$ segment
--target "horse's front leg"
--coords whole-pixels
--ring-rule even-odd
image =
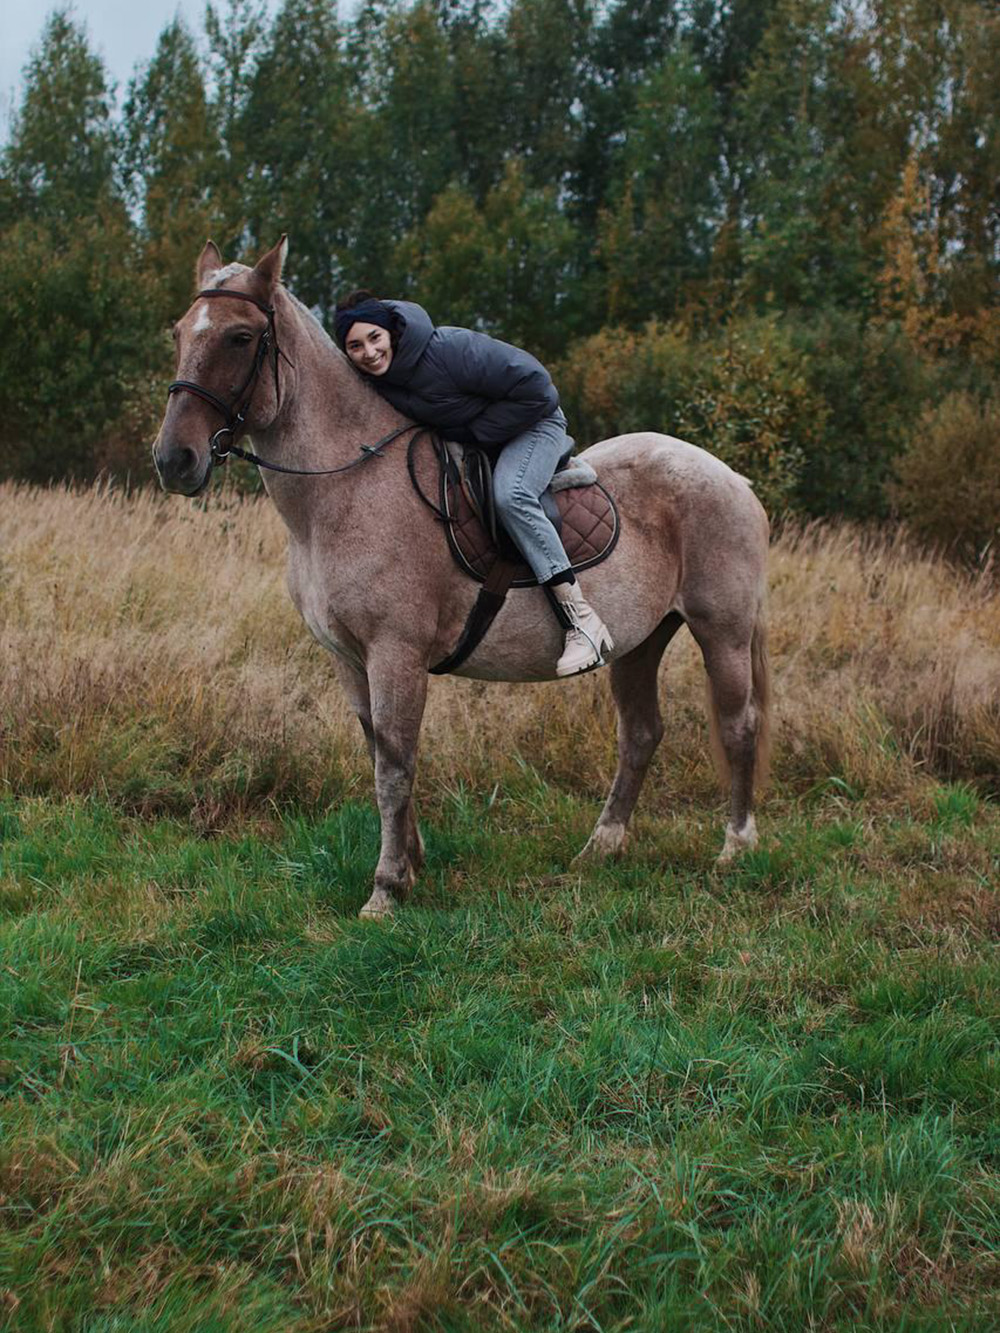
[[[334,657],[334,663],[336,674],[346,697],[357,717],[361,726],[374,770],[376,766],[376,746],[368,674],[341,657]],[[406,846],[410,864],[409,879],[412,884],[424,864],[425,854],[423,840],[419,830],[412,798],[408,805]]]
[[[393,644],[370,655],[367,672],[370,726],[374,753],[376,797],[381,821],[381,847],[372,895],[361,911],[361,917],[383,917],[391,914],[397,904],[404,900],[413,884],[423,858],[423,848],[411,803],[419,732],[425,706],[427,686],[426,664],[415,659],[412,652]]]

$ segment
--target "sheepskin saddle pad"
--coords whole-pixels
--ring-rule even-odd
[[[536,587],[537,580],[499,521],[493,500],[492,471],[487,453],[473,446],[445,442],[440,452],[440,504],[452,553],[459,566],[474,579],[484,582],[498,556],[516,564],[512,587]],[[611,553],[619,536],[619,515],[611,495],[602,487],[592,466],[582,459],[570,457],[555,475],[551,484],[541,498],[543,509],[554,524],[574,570],[582,570],[599,563]]]

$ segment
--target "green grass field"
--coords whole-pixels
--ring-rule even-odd
[[[0,1309],[10,1329],[134,1330],[509,1329],[992,1329],[1000,1325],[1000,1071],[998,1067],[1000,811],[967,785],[925,781],[900,805],[861,800],[836,780],[792,800],[775,797],[762,821],[763,846],[730,871],[715,872],[719,811],[693,800],[670,817],[641,818],[625,861],[580,873],[567,869],[598,809],[522,766],[501,792],[438,788],[425,803],[429,864],[415,903],[388,926],[357,921],[378,849],[375,809],[349,797],[325,819],[274,813],[198,836],[186,822],[134,817],[99,799],[6,798],[1,806]]]

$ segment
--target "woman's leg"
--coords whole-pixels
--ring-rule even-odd
[[[494,468],[494,498],[501,521],[542,585],[569,569],[569,562],[558,534],[541,507],[540,498],[550,483],[560,460],[571,447],[563,414],[559,411],[507,442],[503,448]]]
[[[612,637],[598,615],[583,598],[558,534],[542,508],[539,499],[549,484],[559,462],[571,446],[561,410],[505,444],[494,469],[494,496],[499,517],[541,584],[549,585],[560,609],[560,620],[567,632],[563,653],[556,665],[557,676],[570,676],[604,663],[604,652],[613,649]]]

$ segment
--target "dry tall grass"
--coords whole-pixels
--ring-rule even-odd
[[[288,601],[283,582],[284,530],[269,503],[224,491],[204,503],[102,490],[34,489],[0,486],[0,782],[19,792],[103,791],[140,809],[193,809],[208,821],[266,799],[318,803],[370,782],[359,733],[327,665]],[[859,791],[889,793],[907,788],[921,768],[993,784],[1000,769],[1000,605],[986,576],[970,577],[918,552],[901,534],[874,538],[851,528],[816,527],[783,533],[771,552],[771,648],[776,707],[775,774],[792,792],[834,778]],[[562,686],[488,686],[460,680],[432,680],[422,752],[424,784],[491,786],[524,760],[578,791],[600,795],[614,766],[613,714],[604,673]],[[661,678],[668,737],[644,806],[714,791],[703,704],[703,674],[693,641],[684,634],[671,647]]]

